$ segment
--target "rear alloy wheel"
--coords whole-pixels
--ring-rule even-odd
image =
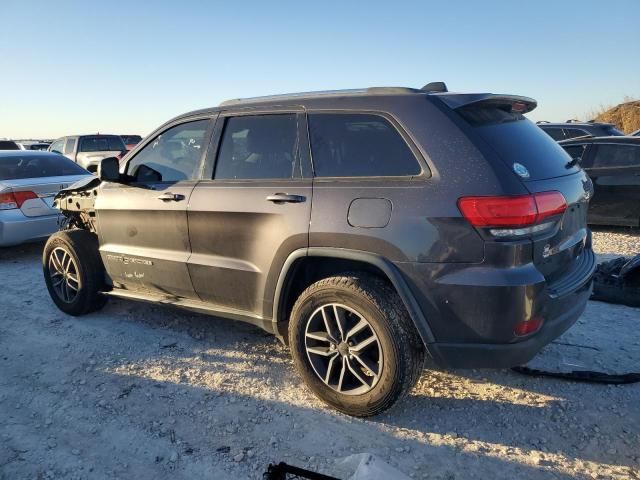
[[[305,333],[305,347],[308,359],[317,375],[326,385],[339,393],[347,395],[356,395],[365,393],[374,388],[380,377],[384,359],[380,342],[370,323],[356,311],[344,305],[334,303],[321,306],[309,318]]]
[[[356,272],[327,278],[312,284],[300,295],[292,309],[289,326],[289,343],[296,368],[309,388],[323,401],[343,413],[362,417],[375,415],[389,408],[412,388],[422,372],[425,352],[422,342],[400,298],[394,288],[382,279],[364,273]]]
[[[104,268],[99,254],[97,237],[94,233],[83,230],[68,230],[58,232],[49,237],[43,252],[43,274],[50,296],[59,309],[70,315],[81,315],[103,308],[107,298],[99,292],[104,285]]]

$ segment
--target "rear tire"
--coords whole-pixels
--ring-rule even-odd
[[[99,293],[104,284],[104,267],[99,254],[97,237],[94,233],[77,229],[57,232],[50,237],[45,245],[43,255],[43,270],[45,282],[51,298],[59,309],[70,315],[77,316],[86,314],[100,309],[105,305],[107,297]]]
[[[410,391],[421,375],[425,358],[425,349],[402,301],[393,287],[381,279],[370,275],[358,273],[348,273],[318,281],[307,288],[299,297],[292,310],[289,327],[289,340],[295,366],[309,388],[324,402],[343,413],[360,417],[376,415],[389,408]]]

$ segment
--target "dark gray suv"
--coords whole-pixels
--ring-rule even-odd
[[[384,88],[299,94],[229,101],[217,107],[184,114],[163,125],[125,156],[119,170],[116,158],[102,160],[98,178],[65,189],[56,199],[65,218],[64,229],[49,239],[43,255],[44,278],[53,300],[65,313],[80,315],[98,309],[109,296],[163,303],[256,324],[290,345],[296,367],[310,389],[329,405],[348,414],[366,416],[381,412],[410,390],[422,372],[425,355],[447,367],[509,367],[529,361],[541,348],[569,328],[581,314],[589,297],[595,260],[585,219],[592,183],[560,146],[522,115],[537,106],[533,99],[510,95],[448,93],[442,84],[421,89]]]

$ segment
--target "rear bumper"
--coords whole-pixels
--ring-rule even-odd
[[[58,215],[50,215],[38,217],[27,217],[23,215],[21,211],[17,210],[6,210],[0,211],[0,247],[11,246],[34,240],[45,238],[58,230]]]
[[[584,311],[592,289],[592,278],[596,263],[593,251],[588,247],[576,261],[575,268],[554,285],[548,285],[543,275],[531,263],[517,267],[491,267],[483,265],[397,263],[423,312],[434,340],[425,345],[437,365],[453,368],[507,368],[528,362],[545,346],[572,326]],[[526,337],[518,337],[513,333],[517,323],[534,318],[544,318],[543,326],[537,332]],[[559,291],[555,286],[563,286]]]
[[[429,344],[429,352],[439,365],[451,368],[507,368],[528,363],[545,346],[561,335],[572,326],[583,313],[592,290],[592,282],[590,281],[574,292],[559,305],[554,305],[557,316],[545,319],[543,327],[531,337],[521,341],[506,344],[442,343]]]

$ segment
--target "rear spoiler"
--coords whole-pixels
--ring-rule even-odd
[[[489,106],[494,106],[500,108],[508,107],[510,111],[524,114],[533,111],[537,106],[537,101],[528,97],[513,95],[484,93],[470,94],[444,93],[432,93],[430,96],[436,97],[451,109],[474,108]]]

